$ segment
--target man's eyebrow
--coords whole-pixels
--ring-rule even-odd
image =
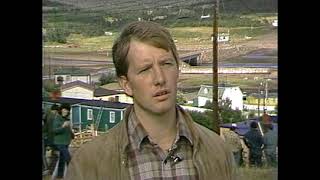
[[[166,56],[162,57],[158,60],[162,62],[165,61],[174,61],[175,60],[174,57],[169,56]]]

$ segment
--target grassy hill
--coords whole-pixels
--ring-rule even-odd
[[[152,20],[162,24],[168,27],[185,27],[212,26],[212,17],[213,5],[212,0],[164,0],[160,1],[156,0],[143,0],[139,1],[127,0],[76,0],[43,0],[43,27],[45,30],[46,37],[45,41],[54,41],[62,43],[66,43],[66,37],[72,34],[81,34],[90,37],[104,35],[104,31],[117,31],[125,24],[129,22],[138,20],[138,18],[146,20]],[[261,26],[269,23],[267,18],[274,15],[277,11],[277,0],[225,0],[220,2],[220,12],[219,27],[257,26]],[[212,15],[207,19],[200,19],[201,15]]]

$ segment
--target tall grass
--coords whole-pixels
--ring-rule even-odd
[[[277,180],[278,173],[278,169],[276,168],[254,168],[242,167],[238,169],[239,180]]]

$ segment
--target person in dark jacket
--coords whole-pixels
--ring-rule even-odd
[[[44,153],[44,158],[46,158],[47,156],[47,150],[48,148],[48,160],[47,162],[48,166],[49,174],[50,176],[53,172],[55,167],[56,161],[57,163],[58,157],[57,150],[54,144],[54,139],[53,124],[55,119],[60,117],[59,110],[60,112],[60,108],[59,105],[55,104],[53,105],[52,105],[49,111],[45,113],[43,121],[44,123],[43,127],[43,131]]]
[[[258,125],[257,122],[253,121],[250,125],[250,129],[244,136],[244,141],[246,145],[249,149],[249,165],[252,166],[261,167],[262,165],[262,153],[263,139],[261,134],[258,129]]]
[[[71,157],[68,149],[72,139],[72,135],[73,133],[71,128],[69,116],[70,112],[70,105],[68,104],[62,104],[60,107],[60,116],[54,120],[53,126],[54,128],[53,130],[55,134],[54,139],[54,144],[59,151],[59,159],[58,170],[57,179],[62,178],[63,178],[65,169],[65,163],[68,165],[71,159]]]
[[[263,137],[264,149],[263,147],[266,156],[267,164],[268,166],[275,167],[277,166],[276,149],[277,151],[278,140],[277,133],[273,130],[273,126],[271,124],[267,130]]]

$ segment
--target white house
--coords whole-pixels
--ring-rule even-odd
[[[61,96],[63,97],[70,98],[85,99],[96,100],[100,100],[118,102],[133,104],[133,99],[125,94],[123,91],[111,90],[103,88],[96,88],[92,85],[85,83],[81,81],[77,81],[69,83],[68,83],[61,86]]]
[[[217,38],[217,42],[229,42],[230,40],[230,34],[228,33],[219,33]],[[211,37],[211,41],[213,41],[213,34]]]
[[[243,94],[241,90],[238,86],[220,86],[222,87],[218,87],[218,101],[227,99],[231,100],[231,108],[234,109],[243,110]],[[212,102],[212,86],[206,85],[201,85],[201,86],[197,95],[197,106],[200,107],[204,106],[208,100],[209,101]]]
[[[210,14],[206,15],[202,15],[201,18],[201,19],[205,19],[210,18]]]
[[[272,25],[272,26],[277,27],[278,27],[278,20],[277,19],[273,20]]]
[[[69,98],[86,99],[93,99],[94,95],[94,91],[95,89],[93,85],[88,84],[81,81],[75,81],[73,82],[67,83],[62,85],[61,88],[61,96],[64,97]]]
[[[81,81],[85,83],[90,84],[91,82],[91,76],[89,72],[83,70],[75,69],[61,69],[54,73],[54,79],[56,84],[60,83],[59,82],[59,78],[61,80],[62,84],[65,84],[76,81]]]

